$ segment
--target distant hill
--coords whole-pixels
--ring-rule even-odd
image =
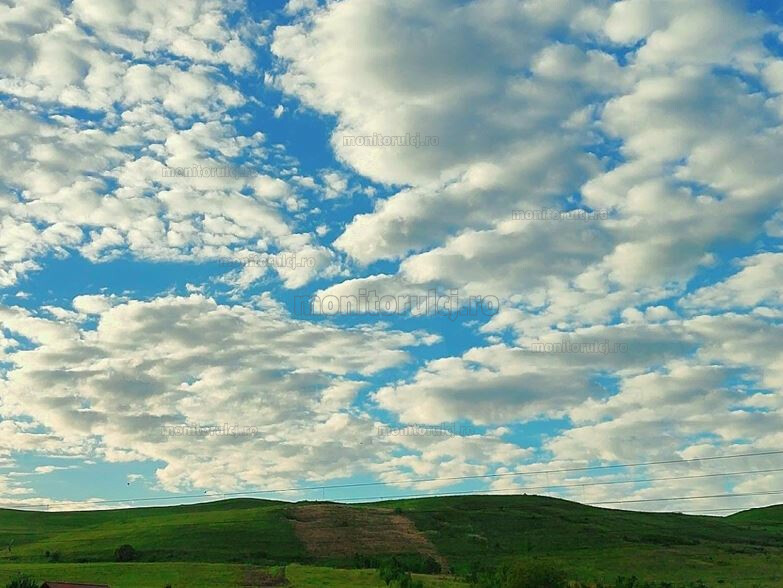
[[[576,580],[613,580],[619,575],[674,581],[704,580],[731,586],[783,586],[780,567],[783,560],[783,506],[749,510],[725,518],[661,513],[642,513],[596,508],[554,498],[526,495],[439,497],[349,505],[320,502],[293,503],[248,499],[227,500],[193,505],[82,512],[29,512],[0,509],[0,546],[12,545],[0,553],[0,563],[113,562],[116,547],[130,543],[144,562],[238,563],[264,565],[299,563],[340,567],[375,566],[379,561],[396,554],[418,566],[440,567],[462,574],[477,568],[497,565],[515,558],[554,560]]]
[[[783,525],[783,505],[776,505],[772,506],[751,509],[739,512],[725,518],[734,523],[757,524],[768,526]]]

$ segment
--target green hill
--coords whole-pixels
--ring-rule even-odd
[[[288,503],[248,499],[238,499],[193,505],[79,512],[31,512],[0,510],[0,545],[5,546],[12,542],[12,549],[3,553],[0,560],[35,562],[50,561],[54,558],[64,562],[101,562],[114,561],[114,550],[121,544],[132,544],[143,561],[184,561],[226,563],[276,563],[302,560],[305,553],[285,515]]]
[[[554,498],[534,496],[469,496],[387,502],[379,505],[402,509],[429,538],[457,572],[512,559],[542,559],[554,562],[574,579],[610,582],[621,576],[635,576],[651,580],[685,582],[703,580],[711,585],[746,586],[783,586],[783,507],[757,509],[729,517],[713,517],[663,513],[644,513],[597,508]]]
[[[238,499],[194,505],[98,511],[49,513],[0,510],[0,573],[16,565],[106,564],[114,561],[114,549],[123,544],[133,545],[141,563],[188,562],[266,566],[296,563],[337,567],[374,567],[393,555],[398,555],[415,571],[432,571],[439,566],[460,575],[516,559],[552,560],[572,578],[587,581],[613,581],[618,575],[681,582],[703,579],[709,586],[783,586],[783,507],[755,509],[724,518],[602,509],[540,496],[468,496],[429,498],[354,505],[327,503],[293,503],[248,499]]]
[[[767,507],[750,509],[725,517],[730,521],[736,523],[742,523],[750,525],[760,525],[770,527],[778,525],[783,529],[783,505],[776,505]]]

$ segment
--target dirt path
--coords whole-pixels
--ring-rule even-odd
[[[335,504],[294,505],[291,509],[290,514],[296,535],[302,541],[309,553],[317,557],[341,556],[350,557],[355,554],[368,555],[385,555],[409,553],[418,553],[430,556],[440,563],[443,569],[447,569],[447,563],[424,534],[418,531],[410,519],[389,509],[348,507]]]

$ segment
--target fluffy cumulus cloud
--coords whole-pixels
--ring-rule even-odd
[[[779,449],[783,385],[783,197],[783,60],[777,16],[733,0],[466,0],[329,0],[290,0],[261,15],[238,0],[190,0],[153,7],[142,1],[33,0],[0,6],[0,414],[0,466],[27,452],[52,459],[27,477],[0,477],[0,494],[36,502],[35,480],[57,475],[62,459],[131,464],[134,484],[226,491],[368,475],[388,486],[423,491],[451,489],[455,476],[495,476],[475,483],[496,493],[527,487],[610,506],[620,499],[650,500],[693,493],[687,475],[697,475],[702,493],[769,491],[782,481],[773,471],[721,479],[720,472],[776,468],[775,456],[726,464],[704,458]],[[492,312],[438,322],[415,307],[387,315],[301,316],[295,296],[425,298],[433,291],[466,300],[492,297]],[[120,287],[108,275],[54,297],[45,278],[49,260],[78,258],[96,268],[123,260],[145,271],[164,261],[179,269],[151,295]],[[654,467],[634,472],[552,473],[551,459],[571,465],[691,459],[672,475]],[[172,427],[227,424],[254,427],[253,435],[178,435]],[[434,427],[444,422],[468,428],[457,435],[401,434],[405,427]],[[661,481],[635,484],[622,476],[637,475]],[[157,468],[152,476],[137,473],[144,462]],[[718,499],[698,506],[724,508]]]
[[[32,348],[10,345],[2,361],[10,365],[0,393],[5,420],[1,451],[39,451],[57,457],[80,456],[113,462],[150,461],[162,464],[155,475],[162,488],[173,491],[197,488],[225,491],[253,487],[288,487],[302,480],[342,478],[369,469],[398,486],[418,486],[410,481],[422,476],[436,477],[455,468],[473,474],[489,473],[499,464],[522,460],[527,451],[495,437],[446,435],[416,436],[394,435],[354,401],[375,373],[408,363],[416,349],[434,342],[426,332],[404,332],[367,326],[345,329],[296,321],[273,302],[254,308],[222,305],[200,295],[158,298],[145,302],[81,296],[73,301],[74,315],[70,321],[47,320],[17,307],[2,308],[2,321],[11,341],[30,340]],[[407,451],[407,459],[392,459],[401,447]],[[92,330],[83,325],[89,318],[97,322]],[[29,494],[19,487],[14,494]]]
[[[316,109],[338,116],[331,142],[338,156],[358,172],[382,183],[409,186],[378,204],[375,211],[354,218],[336,244],[359,261],[398,257],[410,250],[425,247],[467,226],[490,227],[495,219],[509,215],[514,205],[549,203],[561,195],[575,190],[597,164],[594,158],[578,148],[590,139],[585,130],[587,98],[627,83],[614,58],[599,51],[582,51],[573,45],[551,43],[554,31],[577,24],[568,22],[568,17],[588,11],[577,3],[544,5],[500,0],[487,3],[413,2],[393,7],[380,1],[330,3],[301,23],[276,29],[271,49],[286,65],[276,80],[280,87]]]
[[[740,270],[723,281],[698,289],[684,300],[685,305],[713,308],[722,308],[739,307],[752,308],[760,306],[771,306],[779,308],[783,303],[783,254],[775,252],[765,252],[740,260]]]
[[[274,304],[260,309],[222,305],[200,295],[154,299],[148,302],[120,302],[84,296],[74,300],[75,320],[66,322],[37,317],[17,307],[3,308],[2,321],[11,338],[30,339],[34,349],[11,348],[3,360],[11,365],[2,386],[3,413],[8,418],[29,418],[33,421],[9,430],[3,438],[3,450],[40,446],[63,455],[80,451],[112,461],[147,459],[165,462],[158,475],[165,488],[204,486],[221,489],[263,484],[271,478],[288,484],[303,476],[328,478],[344,474],[384,452],[381,446],[366,443],[375,435],[373,418],[351,405],[368,376],[410,360],[409,351],[429,341],[424,333],[405,333],[368,327],[345,329],[295,322]],[[80,326],[88,317],[98,321],[94,330]],[[192,427],[200,427],[212,434],[201,434]]]
[[[668,286],[683,286],[695,272],[714,262],[709,250],[721,239],[751,240],[779,205],[780,172],[773,155],[779,148],[780,109],[773,88],[775,57],[764,47],[763,36],[775,28],[761,15],[745,14],[734,3],[707,1],[686,8],[677,3],[620,2],[607,6],[572,3],[505,2],[448,4],[412,3],[393,10],[379,2],[343,1],[315,10],[301,23],[276,29],[272,49],[285,65],[276,83],[314,108],[338,116],[332,140],[337,155],[362,175],[404,188],[351,221],[334,244],[360,263],[400,257],[399,280],[414,287],[433,281],[563,305],[568,298],[581,305],[597,296],[617,298],[612,308],[660,297]],[[438,135],[438,146],[354,146],[354,137],[416,135]],[[604,222],[528,222],[523,215],[586,208]],[[621,142],[615,158],[600,155],[612,140]],[[427,35],[412,35],[413,21],[426,22]],[[574,308],[552,308],[554,322]],[[763,90],[751,88],[747,76],[755,76]],[[520,213],[520,227],[509,224],[515,212]]]
[[[432,287],[453,288],[466,295],[495,295],[503,301],[500,312],[480,328],[492,345],[431,360],[412,376],[379,389],[373,399],[408,422],[467,419],[477,423],[505,424],[545,417],[567,417],[575,426],[546,445],[562,458],[638,459],[664,429],[670,442],[656,445],[663,455],[682,455],[700,435],[719,446],[774,444],[774,438],[755,427],[778,419],[779,355],[771,351],[741,353],[741,332],[751,323],[774,347],[780,320],[779,224],[782,174],[775,158],[781,147],[780,57],[765,40],[781,30],[768,16],[735,2],[708,0],[690,3],[625,0],[613,3],[525,2],[408,3],[394,9],[382,3],[345,0],[312,9],[294,24],[276,29],[271,49],[281,60],[276,85],[314,109],[337,117],[331,140],[337,156],[359,173],[393,188],[390,196],[375,202],[374,210],[353,217],[334,245],[360,264],[399,259],[396,272],[352,277],[322,289],[318,295],[355,296],[361,290],[391,295],[422,294]],[[561,340],[570,345],[586,340],[627,346],[619,354],[535,353],[530,347]],[[394,144],[394,136],[438,136],[438,145]],[[717,324],[727,330],[722,345],[717,343]],[[513,344],[500,343],[502,333],[511,333]],[[756,253],[739,253],[755,242]],[[636,443],[623,442],[633,430]]]
[[[79,254],[94,261],[129,254],[140,259],[239,260],[244,255],[288,250],[292,245],[315,253],[310,273],[286,279],[294,288],[331,266],[331,258],[309,233],[297,230],[288,212],[299,208],[304,196],[291,186],[277,159],[281,153],[268,149],[263,132],[239,133],[236,127],[239,117],[230,114],[250,100],[237,89],[236,77],[257,67],[254,50],[264,43],[263,24],[250,20],[241,4],[198,0],[155,7],[136,1],[60,3],[43,1],[13,3],[0,11],[0,27],[4,33],[1,91],[8,99],[0,103],[3,134],[1,185],[4,236],[0,251],[0,282],[8,286],[37,266],[41,256]],[[86,109],[91,115],[79,116],[72,109]]]

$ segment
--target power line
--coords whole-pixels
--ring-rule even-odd
[[[570,484],[557,484],[541,486],[512,486],[506,488],[449,492],[445,494],[418,494],[378,496],[370,497],[338,498],[331,498],[332,501],[342,500],[347,501],[376,500],[390,500],[405,498],[452,496],[495,493],[514,491],[533,490],[552,488],[567,488],[596,486],[663,481],[731,476],[763,473],[782,472],[783,468],[760,470],[747,470],[735,472],[716,473],[685,476],[679,476],[626,480],[612,480],[608,481]],[[589,505],[591,503],[581,503]]]
[[[778,506],[776,505],[771,505],[761,506],[758,505],[754,506],[750,506],[743,508],[736,507],[732,508],[695,509],[687,509],[687,513],[714,512],[742,512],[744,511],[762,508],[766,508],[770,506]],[[669,514],[684,514],[680,511],[642,511],[645,512],[651,512]],[[632,511],[636,513],[640,511]]]
[[[513,491],[517,489],[513,488],[469,491],[458,491],[441,494],[417,494],[376,496],[360,498],[336,498],[332,499],[333,502],[342,501],[352,501],[369,500],[381,502],[388,501],[393,501],[401,499],[426,498],[438,498],[464,496],[471,496]],[[712,495],[685,497],[669,497],[653,499],[635,499],[586,503],[579,503],[585,506],[598,506],[606,504],[613,504],[643,502],[680,500],[688,500],[725,497],[739,497],[783,494],[783,490],[779,491],[773,491],[752,493],[730,494]]]
[[[501,489],[490,489],[478,491],[479,492],[501,492],[511,490],[532,490],[554,488],[581,488],[595,486],[652,482],[717,477],[723,477],[764,473],[782,472],[783,468],[771,468],[773,469],[755,470],[749,470],[681,476],[675,476],[625,480],[612,480],[597,482],[590,482],[571,484],[557,484],[534,486],[513,486]],[[357,497],[355,498],[347,498],[343,500],[361,500],[365,498]],[[463,491],[456,491],[456,495]]]
[[[613,501],[606,501],[590,503],[590,506],[596,506],[606,504],[635,503],[652,502],[678,500],[693,500],[714,498],[737,497],[772,495],[776,495],[783,494],[783,490],[746,493],[738,493],[707,495],[690,496],[680,497],[653,498],[641,499],[628,499]]]
[[[405,479],[386,481],[315,485],[236,492],[215,492],[211,494],[206,493],[195,495],[179,495],[159,497],[133,497],[122,499],[91,501],[60,501],[56,503],[43,503],[35,506],[48,508],[52,505],[59,506],[66,504],[82,504],[93,505],[191,499],[214,497],[237,497],[253,495],[309,491],[381,486],[400,484],[415,484],[429,482],[470,480],[556,473],[567,473],[625,468],[695,463],[718,460],[775,455],[783,454],[783,450],[773,450],[771,451],[681,459],[578,467],[525,471],[519,471],[489,474]],[[356,497],[339,500],[363,500],[367,498]]]

